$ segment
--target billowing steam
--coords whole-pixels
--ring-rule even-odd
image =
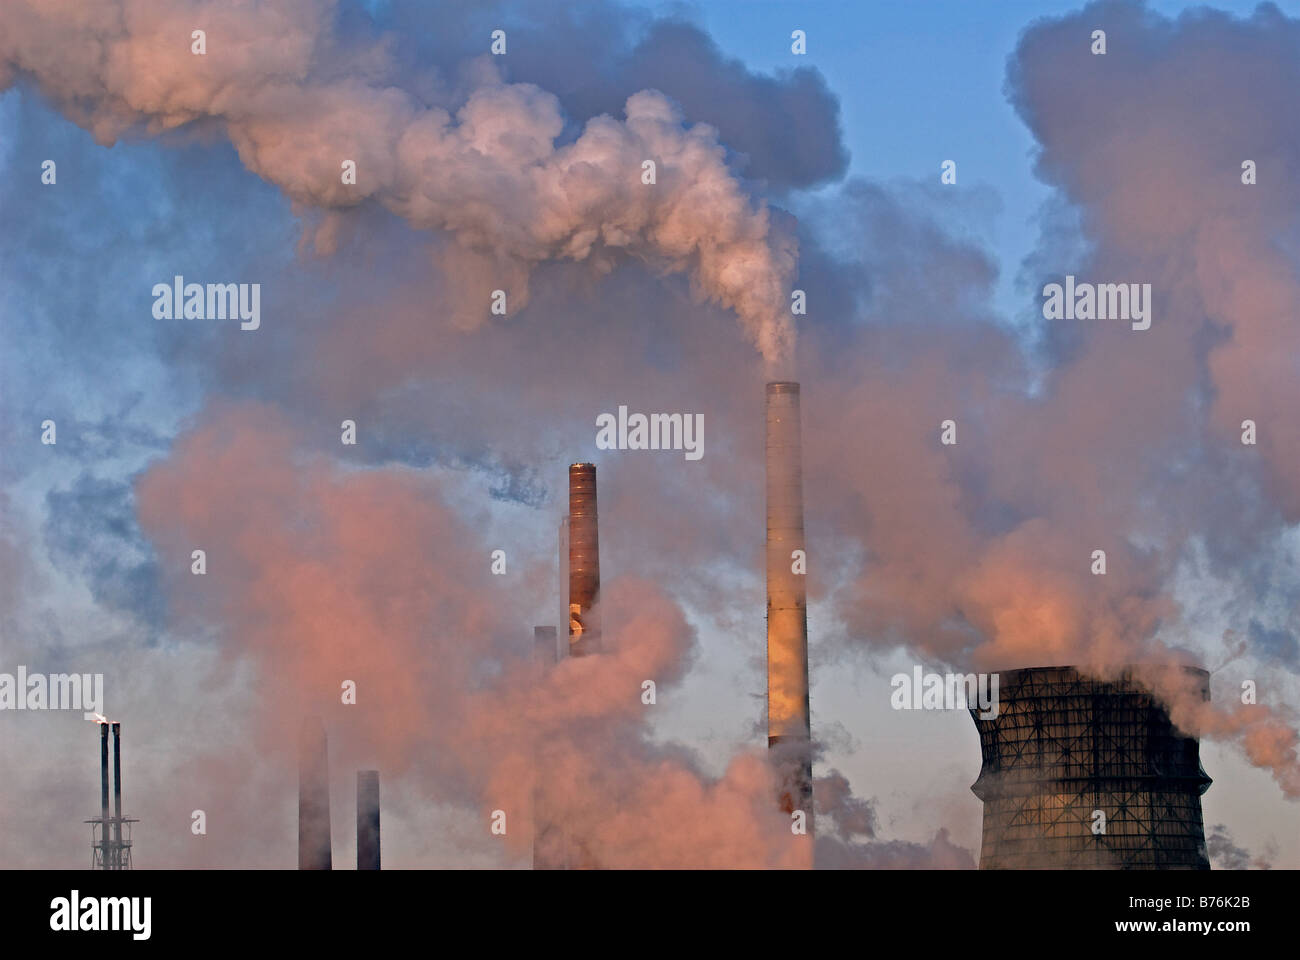
[[[699,296],[734,311],[771,369],[788,360],[794,337],[786,298],[795,258],[792,241],[775,234],[765,207],[752,201],[728,169],[724,149],[709,125],[684,126],[678,109],[660,93],[648,89],[626,99],[625,120],[596,116],[573,142],[558,144],[565,125],[556,97],[532,85],[503,83],[487,54],[474,68],[470,88],[458,106],[444,106],[401,86],[408,82],[382,38],[347,46],[332,33],[336,4],[327,0],[297,0],[275,5],[127,1],[81,6],[21,1],[6,5],[0,39],[0,89],[19,76],[32,76],[38,88],[106,146],[136,129],[153,134],[188,125],[223,130],[249,169],[304,205],[344,209],[372,199],[417,227],[449,231],[470,257],[493,264],[498,277],[514,280],[506,301],[516,311],[528,301],[527,276],[532,265],[552,259],[589,260],[602,272],[621,251],[668,271],[689,271]],[[485,320],[495,283],[471,294]],[[191,34],[203,29],[205,54],[192,53]],[[328,248],[336,225],[331,219],[317,236]],[[355,162],[355,184],[343,183],[343,162]]]

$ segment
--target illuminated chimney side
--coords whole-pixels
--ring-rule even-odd
[[[569,467],[568,567],[569,571],[569,590],[568,643],[570,656],[582,656],[600,651],[600,627],[598,614],[594,608],[598,600],[600,581],[597,512],[596,467],[590,463],[575,463]]]
[[[1136,679],[1152,669],[1127,668],[1114,680],[1095,679],[1067,666],[1002,671],[998,676],[997,716],[981,718],[979,708],[970,709],[979,733],[983,764],[972,790],[984,804],[980,869],[1208,869],[1200,797],[1212,782],[1200,765],[1198,741],[1174,729],[1164,706]],[[1197,696],[1209,700],[1208,671],[1175,666]]]
[[[357,870],[381,870],[380,815],[380,793],[379,772],[375,770],[360,770],[357,774]]]
[[[301,730],[299,748],[299,838],[298,866],[300,870],[332,870],[328,766],[326,733],[319,718],[312,717],[304,720]]]
[[[811,834],[813,815],[805,576],[794,571],[794,551],[804,551],[799,384],[794,382],[767,383],[765,447],[766,468],[767,689],[768,739],[781,780],[780,803],[784,811],[803,810]]]

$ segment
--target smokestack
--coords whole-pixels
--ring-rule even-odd
[[[534,626],[534,667],[539,678],[545,674],[546,670],[558,661],[557,640],[557,629],[553,626]]]
[[[123,868],[122,857],[122,815],[121,792],[120,722],[112,722],[113,744],[114,812],[113,839],[113,853],[111,869],[119,870]]]
[[[109,811],[109,725],[106,721],[100,724],[101,734],[101,831],[100,840],[102,869],[111,869]]]
[[[983,764],[972,790],[984,803],[980,869],[1208,869],[1200,798],[1212,781],[1200,766],[1198,742],[1173,728],[1166,709],[1139,680],[1154,668],[1127,668],[1114,680],[1093,679],[1067,666],[1013,670],[1000,672],[996,716],[982,717],[980,707],[970,708],[980,736]],[[1176,666],[1172,678],[1184,680],[1202,700],[1209,700],[1208,671]]]
[[[541,786],[541,762],[539,746],[534,745],[533,761],[534,765],[534,785],[532,795],[532,863],[533,869],[556,869],[561,865],[552,854],[561,837],[560,832],[550,821],[543,807]],[[533,660],[535,676],[539,684],[546,673],[558,660],[557,640],[558,632],[555,626],[534,626]]]
[[[796,551],[804,551],[800,422],[800,388],[797,382],[769,382],[766,387],[766,430],[765,434],[767,538],[766,542],[768,710],[768,740],[780,778],[780,805],[787,813],[803,810],[810,834],[813,820],[810,721],[808,686],[806,597],[803,561],[796,569]]]
[[[569,623],[571,614],[569,599],[570,580],[569,575],[569,517],[567,513],[560,521],[558,531],[558,582],[560,601],[560,629],[565,630],[565,641],[563,650],[557,644],[556,661],[564,658],[568,652]]]
[[[362,770],[357,772],[357,870],[381,870],[379,771],[375,770]]]
[[[304,719],[300,735],[299,768],[299,842],[298,865],[300,870],[332,870],[327,745],[325,730],[318,717]]]
[[[600,582],[597,510],[596,467],[590,463],[574,463],[569,469],[568,563],[569,575],[569,615],[567,619],[570,656],[582,656],[600,651],[600,631],[599,618],[594,608],[598,600]]]

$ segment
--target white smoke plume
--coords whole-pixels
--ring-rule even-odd
[[[517,283],[506,295],[516,311],[527,302],[526,272],[540,262],[559,259],[590,261],[598,271],[608,271],[619,253],[639,257],[663,270],[688,272],[699,297],[733,310],[772,371],[789,360],[794,331],[786,299],[795,261],[793,241],[774,230],[765,205],[753,202],[729,169],[715,130],[706,124],[686,125],[672,101],[650,89],[627,98],[624,119],[595,116],[572,142],[559,143],[565,124],[557,97],[530,84],[503,82],[488,53],[475,64],[464,90],[413,91],[389,50],[392,37],[346,43],[332,31],[337,5],[329,0],[296,0],[275,4],[127,0],[87,5],[18,0],[0,11],[0,89],[24,76],[105,146],[133,133],[156,134],[182,127],[221,132],[233,143],[246,167],[301,204],[338,210],[373,200],[417,227],[449,231],[472,257],[483,258]],[[327,250],[339,225],[327,218],[317,236]],[[342,162],[356,162],[356,185],[343,183]],[[205,54],[192,53],[192,33],[204,30]],[[493,284],[484,286],[479,316],[486,320]],[[646,162],[655,164],[653,185],[642,181]]]

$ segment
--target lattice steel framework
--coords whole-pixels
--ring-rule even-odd
[[[1208,869],[1200,797],[1212,782],[1200,765],[1198,741],[1174,729],[1164,707],[1137,681],[1131,668],[1110,682],[1085,676],[1071,666],[1003,671],[999,676],[999,710],[995,718],[981,719],[977,708],[971,711],[980,735],[983,765],[972,791],[985,803],[980,869]],[[1207,671],[1182,667],[1202,699],[1209,700]],[[1098,831],[1099,812],[1105,829]]]

